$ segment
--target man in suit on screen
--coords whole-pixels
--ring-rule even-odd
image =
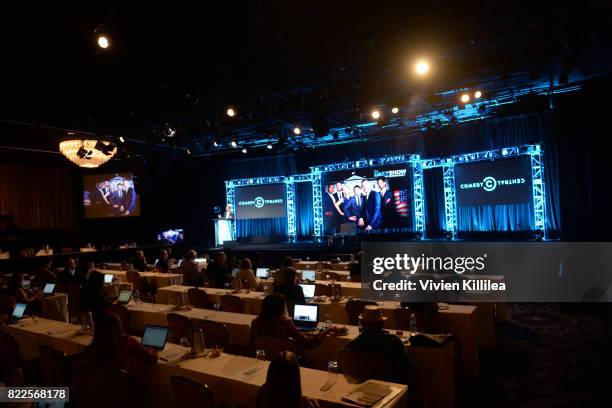
[[[381,206],[382,221],[381,225],[384,227],[390,227],[395,224],[394,217],[395,217],[394,200],[393,193],[389,190],[388,186],[387,181],[384,177],[379,177],[377,180],[377,184],[380,190]]]
[[[356,201],[356,197],[351,196],[349,188],[345,188],[344,191],[343,203],[344,215],[346,220],[351,222],[356,223],[360,215],[361,209],[357,205]]]
[[[364,200],[364,208],[362,213],[362,217],[359,222],[359,225],[364,227],[366,231],[380,228],[382,224],[381,203],[380,194],[372,190],[371,183],[366,179],[362,180],[362,185]]]

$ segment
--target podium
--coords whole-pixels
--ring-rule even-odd
[[[234,219],[212,219],[215,227],[215,246],[222,246],[225,241],[234,241],[233,230],[233,225]]]

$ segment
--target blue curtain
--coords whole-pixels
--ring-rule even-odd
[[[458,225],[458,231],[525,231],[534,229],[533,222],[533,206],[530,204],[518,204],[514,205],[499,205],[493,206],[461,207],[457,207]]]
[[[312,183],[308,182],[303,182],[299,183],[296,183],[296,208],[297,212],[296,217],[298,239],[310,239],[314,233],[314,221],[313,206]]]
[[[238,238],[252,238],[256,237],[277,238],[287,238],[287,220],[286,216],[281,218],[271,218],[259,219],[237,220],[236,223],[236,233]]]
[[[425,202],[425,210],[426,232],[427,236],[431,237],[440,236],[442,231],[446,230],[446,223],[444,202],[443,179],[443,172],[442,168],[438,167],[424,170]]]

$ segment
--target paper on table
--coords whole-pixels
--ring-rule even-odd
[[[370,382],[366,382],[353,390],[341,398],[344,401],[365,407],[372,407],[379,401],[380,401],[388,395],[392,393],[392,389],[386,385],[378,384]]]

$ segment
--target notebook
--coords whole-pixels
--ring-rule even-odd
[[[314,298],[315,294],[315,285],[313,284],[299,284],[302,288],[304,296],[306,300],[311,300]]]
[[[146,325],[142,339],[142,345],[146,347],[150,347],[159,350],[164,350],[168,334],[168,327],[153,325]]]
[[[294,309],[293,322],[298,329],[304,331],[318,330],[319,307],[318,305],[304,304],[295,304]]]

